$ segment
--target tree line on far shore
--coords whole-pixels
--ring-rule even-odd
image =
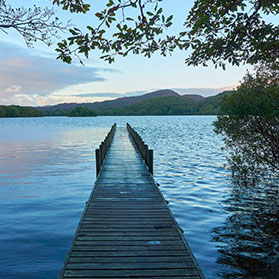
[[[39,110],[36,108],[28,106],[24,106],[12,105],[8,106],[0,105],[0,117],[4,118],[5,117],[39,117],[43,116],[43,113]]]
[[[221,102],[223,95],[230,95],[231,91],[227,91],[215,96],[209,97],[202,101],[197,101],[181,96],[171,96],[154,98],[137,103],[125,106],[113,107],[100,110],[93,110],[81,104],[73,109],[69,109],[45,110],[41,111],[40,108],[15,106],[16,105],[8,106],[0,106],[0,117],[28,117],[51,116],[58,116],[79,117],[103,115],[176,115],[216,115],[219,111]]]
[[[0,105],[0,118],[6,118],[27,117],[40,117],[47,116],[44,114],[38,109],[34,107],[27,106],[11,105],[6,106],[2,105]],[[97,116],[96,112],[85,107],[78,107],[68,112],[64,111],[62,115],[64,116],[75,117],[93,116]],[[55,114],[53,115],[48,115],[51,116],[56,116]]]
[[[215,96],[209,97],[202,101],[197,101],[181,96],[173,96],[154,98],[126,106],[107,108],[109,109],[95,111],[86,107],[79,106],[71,110],[61,110],[44,113],[37,108],[32,107],[10,106],[0,106],[0,117],[23,117],[56,116],[60,115],[72,117],[107,115],[217,115],[217,119],[214,123],[215,132],[223,136],[224,143],[230,154],[228,158],[229,166],[235,175],[233,176],[245,181],[248,179],[256,180],[260,177],[274,176],[274,174],[279,174],[279,149],[278,145],[279,139],[279,85],[278,87],[279,74],[277,70],[273,71],[260,67],[254,75],[247,74],[239,87],[236,91],[232,91],[224,92]]]

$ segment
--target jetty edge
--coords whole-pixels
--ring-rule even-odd
[[[58,278],[92,278],[96,279],[105,278],[112,278],[116,279],[129,278],[186,279],[190,278],[194,279],[205,278],[183,234],[153,178],[153,152],[147,147],[134,129],[128,124],[129,128],[116,128],[116,125],[112,127],[106,139],[100,146],[99,151],[95,152],[96,156],[96,170],[98,170],[97,178],[81,218],[68,253]],[[135,132],[139,138],[135,141]]]

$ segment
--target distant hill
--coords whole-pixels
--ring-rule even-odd
[[[92,110],[104,110],[110,108],[127,106],[133,104],[141,102],[147,100],[160,97],[175,96],[180,96],[179,94],[173,91],[168,89],[163,89],[165,90],[160,90],[149,93],[139,96],[127,97],[117,98],[117,99],[100,102],[88,103],[65,103],[52,106],[39,107],[37,108],[46,115],[66,115],[68,111],[72,110],[76,108],[82,106]]]
[[[99,115],[215,115],[218,113],[223,96],[227,94],[232,94],[228,90],[227,92],[223,92],[215,96],[204,98],[197,98],[197,100],[190,98],[185,98],[185,96],[174,96],[160,97],[147,100],[134,104],[122,107],[109,108],[104,110],[98,111]]]
[[[186,94],[182,96],[185,97],[186,97],[196,101],[202,101],[206,98],[200,95],[194,94]]]
[[[199,101],[198,114],[205,115],[216,115],[219,111],[220,106],[224,95],[229,95],[233,94],[234,91],[225,91],[213,96],[212,96],[205,98],[200,103]]]
[[[81,107],[79,106],[72,110],[67,113],[67,116],[70,117],[96,117],[97,115],[97,113],[95,111],[91,110],[86,107]]]
[[[55,105],[53,106],[39,107],[39,110],[45,115],[54,115],[52,116],[67,115],[72,110],[78,107],[85,107],[91,110],[95,110],[100,115],[176,115],[187,115],[191,114],[216,115],[218,112],[223,95],[233,93],[230,91],[223,92],[214,96],[204,97],[200,95],[192,94],[182,96],[171,90],[166,89],[156,91],[139,96],[118,98],[118,99],[107,101],[91,103],[84,103],[80,104],[74,103],[67,103]]]
[[[198,102],[178,95],[178,96],[157,97],[134,104],[122,107],[110,108],[97,112],[101,115],[184,115],[195,114],[198,106]]]

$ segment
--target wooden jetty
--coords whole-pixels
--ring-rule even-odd
[[[96,152],[96,167],[98,175],[92,192],[87,203],[63,266],[59,278],[92,278],[97,279],[106,278],[121,279],[125,278],[182,279],[197,279],[204,278],[200,269],[182,233],[155,182],[151,174],[153,170],[153,153],[143,142],[139,135],[127,124],[128,130],[124,128],[116,129],[115,124],[105,140]]]

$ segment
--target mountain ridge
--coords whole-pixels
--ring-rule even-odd
[[[172,96],[180,97],[181,96],[197,101],[201,101],[207,98],[197,94],[181,95],[174,91],[169,89],[163,89],[137,96],[122,97],[111,100],[108,100],[100,102],[86,103],[62,103],[50,106],[40,106],[36,108],[46,115],[60,115],[60,112],[64,111],[68,112],[76,108],[76,107],[83,106],[89,109],[98,111],[113,108],[126,106],[142,102],[150,99],[167,97]]]
[[[223,96],[232,94],[235,91],[224,91],[214,96],[204,97],[196,94],[188,95],[181,95],[171,90],[159,90],[139,96],[118,98],[114,100],[101,102],[89,103],[67,103],[50,106],[41,107],[37,108],[33,107],[7,106],[0,106],[0,117],[16,117],[39,116],[84,116],[107,115],[214,115],[218,114]],[[93,106],[100,109],[94,109],[90,108]]]
[[[216,95],[205,98],[200,101],[195,100],[190,98],[186,98],[183,96],[171,96],[154,98],[130,105],[121,107],[108,108],[104,110],[98,111],[98,115],[216,115],[219,111],[222,99],[224,95],[228,95],[232,93],[231,91],[225,91]]]

